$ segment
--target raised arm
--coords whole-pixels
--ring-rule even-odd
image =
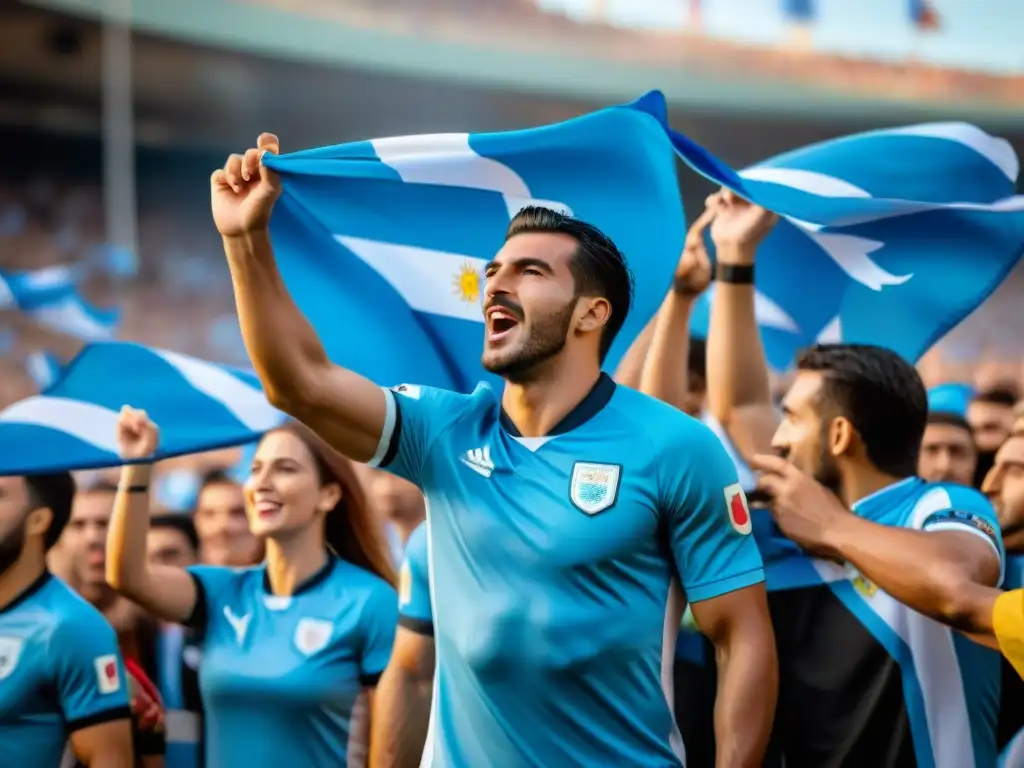
[[[713,210],[707,209],[693,224],[687,234],[683,252],[675,273],[673,283],[656,316],[650,345],[643,363],[640,384],[641,391],[683,410],[688,411],[690,320],[695,302],[708,286],[711,278],[711,268],[704,241],[704,234],[714,214]]]
[[[237,309],[244,343],[270,403],[309,426],[334,448],[355,461],[366,462],[376,455],[391,410],[381,389],[368,380],[329,361],[318,337],[290,296],[277,269],[269,232],[270,215],[282,188],[279,176],[261,163],[263,152],[278,153],[278,137],[264,133],[257,139],[257,147],[229,157],[224,167],[214,172],[211,178],[212,215],[222,238],[232,278]]]
[[[108,529],[106,561],[106,577],[109,584],[118,592],[164,620],[183,623],[193,615],[198,596],[194,580],[185,569],[166,566],[151,566],[147,558],[146,540],[149,528],[151,463],[124,465]],[[160,439],[157,427],[149,420],[145,412],[124,407],[119,418],[117,439],[122,458],[135,461],[152,457]]]
[[[774,225],[777,217],[725,190],[709,198],[707,207],[715,212],[710,234],[716,247],[716,284],[709,322],[707,358],[708,411],[722,426],[744,459],[767,450],[778,422],[772,406],[767,364],[756,318],[753,276],[755,255],[758,247]]]

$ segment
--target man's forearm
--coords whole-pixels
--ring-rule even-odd
[[[711,305],[708,333],[708,350],[707,367],[709,411],[727,427],[733,409],[743,406],[772,404],[768,368],[756,316],[756,293],[753,285],[720,282],[716,286],[715,298]],[[720,264],[753,265],[753,250],[736,247],[719,248],[718,259]]]
[[[268,400],[279,406],[287,399],[289,392],[303,388],[303,372],[312,367],[329,364],[325,351],[315,331],[296,305],[284,284],[276,264],[268,230],[263,229],[240,236],[222,238],[230,269],[241,331],[247,352],[265,388]]]
[[[431,706],[432,688],[429,682],[424,681],[404,669],[393,667],[387,670],[378,683],[375,695],[371,729],[369,768],[415,768],[419,766],[427,734]]]
[[[681,410],[685,409],[688,386],[688,370],[690,319],[695,298],[683,295],[673,290],[667,295],[655,317],[654,329],[642,370],[640,382],[640,391],[672,405]]]
[[[852,564],[862,576],[896,600],[929,617],[967,631],[981,628],[973,625],[968,586],[981,581],[997,582],[998,574],[972,573],[971,553],[977,545],[973,534],[930,533],[916,530],[879,525],[851,514],[842,516],[828,529],[826,547],[837,559]]]
[[[774,719],[778,687],[778,669],[774,643],[762,643],[750,638],[733,637],[727,646],[717,647],[718,684],[714,718],[717,768],[760,768],[769,742]]]

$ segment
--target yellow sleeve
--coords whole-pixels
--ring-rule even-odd
[[[1024,588],[1002,593],[995,601],[993,611],[993,627],[1001,651],[1005,657],[1013,666],[1020,676],[1024,679]]]

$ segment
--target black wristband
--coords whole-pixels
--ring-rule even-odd
[[[119,486],[118,490],[124,492],[131,494],[138,493],[148,493],[150,489],[148,485],[131,485],[129,486]]]
[[[754,284],[754,265],[746,265],[718,264],[716,268],[716,278],[719,282],[733,284]]]

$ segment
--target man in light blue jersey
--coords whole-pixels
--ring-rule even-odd
[[[421,523],[412,533],[407,541],[399,579],[399,620],[390,661],[377,686],[372,741],[374,747],[369,768],[414,768],[420,764],[427,735],[436,662],[429,578],[428,546],[426,523]]]
[[[47,571],[44,558],[68,522],[75,486],[69,473],[0,478],[0,764],[38,768],[58,768],[68,740],[77,759],[88,768],[127,768],[132,765],[132,741],[128,693],[114,630],[97,610]]]
[[[771,445],[779,455],[757,455],[751,463],[763,473],[758,484],[771,498],[771,513],[784,537],[763,543],[780,658],[780,715],[773,738],[778,751],[764,765],[869,765],[878,768],[980,768],[995,764],[1001,661],[996,653],[949,629],[948,625],[970,631],[973,585],[996,586],[1001,580],[1004,551],[996,514],[986,498],[973,489],[953,483],[927,483],[914,475],[928,414],[926,391],[914,368],[892,351],[868,345],[840,344],[812,346],[798,357],[796,377],[783,402],[784,416]]]
[[[632,283],[622,255],[598,229],[544,208],[526,208],[513,218],[500,251],[486,268],[484,367],[506,380],[500,397],[484,384],[470,396],[412,385],[385,390],[334,364],[280,282],[267,225],[281,180],[259,162],[262,151],[277,152],[277,138],[264,133],[255,148],[233,157],[212,176],[213,214],[224,241],[246,346],[271,402],[311,427],[344,455],[393,472],[417,484],[427,496],[431,589],[444,599],[432,605],[438,666],[432,723],[423,762],[429,766],[682,765],[682,749],[662,684],[666,621],[677,629],[680,614],[667,616],[671,581],[678,577],[698,624],[718,650],[720,683],[715,723],[720,766],[760,766],[774,711],[777,672],[759,553],[750,536],[750,517],[734,466],[713,434],[703,424],[660,402],[613,383],[600,367],[629,309]]]

